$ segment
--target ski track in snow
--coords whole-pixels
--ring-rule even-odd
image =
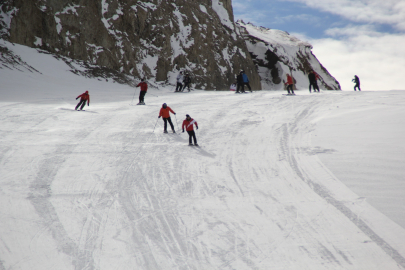
[[[367,219],[375,210],[366,203],[357,204],[359,198],[338,181],[312,151],[311,132],[315,128],[314,119],[329,106],[349,96],[345,93],[327,93],[320,95],[298,95],[291,99],[278,93],[262,91],[248,95],[234,95],[225,92],[199,93],[187,95],[160,94],[160,99],[147,96],[147,106],[128,106],[128,101],[92,105],[85,113],[73,111],[74,105],[59,102],[42,104],[13,103],[0,105],[1,137],[0,157],[1,191],[0,269],[405,269],[404,230],[384,220],[395,235],[381,235],[381,228]],[[196,119],[200,128],[196,132],[200,148],[188,147],[188,136],[184,134],[162,134],[163,122],[160,118],[153,133],[162,97],[178,115],[171,117],[178,133],[186,112]]]

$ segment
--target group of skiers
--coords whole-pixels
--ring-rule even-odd
[[[247,86],[251,93],[252,91],[251,86],[250,86],[248,77],[245,72],[244,70],[241,70],[239,74],[236,77],[236,84],[233,85],[236,86],[236,93],[245,93],[244,87]]]
[[[182,132],[184,133],[186,128],[186,130],[189,136],[189,146],[193,145],[192,140],[194,141],[194,146],[198,146],[196,137],[193,126],[194,124],[198,130],[198,125],[196,121],[188,115],[187,113],[186,118],[183,122],[182,127]],[[162,117],[164,122],[164,133],[168,133],[167,128],[167,123],[169,123],[173,133],[176,133],[175,129],[170,116],[170,112],[171,113],[175,115],[177,114],[165,103],[163,103],[162,107],[160,110],[158,118]]]
[[[177,83],[175,92],[183,92],[187,86],[188,88],[188,92],[190,92],[190,88],[191,78],[187,72],[185,75],[186,76],[183,76],[183,72],[181,70],[180,72],[176,79]]]
[[[183,132],[186,130],[189,135],[189,145],[193,145],[191,141],[194,141],[194,145],[198,146],[193,126],[194,124],[198,130],[198,123],[187,114],[186,118],[183,122],[182,127]],[[250,86],[248,77],[242,69],[236,78],[236,83],[231,85],[231,90],[236,90],[236,93],[245,93],[244,86],[246,85],[252,93],[252,90]],[[167,124],[168,122],[174,134],[176,132],[169,113],[176,115],[176,113],[164,102],[160,110],[158,118],[162,117],[164,122],[164,133],[167,133]],[[182,70],[177,77],[177,84],[175,92],[182,92],[187,86],[190,93],[190,86],[191,80],[188,72],[184,77]],[[319,76],[315,71],[311,70],[308,75],[309,83],[309,93],[313,89],[314,92],[320,92],[317,82]],[[84,91],[86,92],[80,95],[76,99],[80,98],[80,102],[76,105],[75,110],[83,110],[86,103],[89,107],[90,101],[90,96],[88,91]],[[145,105],[144,98],[148,90],[148,86],[144,79],[141,79],[141,82],[135,87],[140,87],[139,101],[138,105]],[[286,76],[287,81],[284,83],[287,87],[288,95],[295,95],[293,88],[294,80],[291,75],[287,73]],[[355,83],[354,92],[357,87],[360,92],[360,79],[356,74],[352,81]]]
[[[320,77],[314,70],[310,70],[310,71],[308,75],[309,83],[309,92],[311,93],[312,88],[314,92],[320,92],[319,86],[318,86],[317,82]],[[285,84],[287,87],[288,95],[295,95],[295,94],[293,90],[294,80],[291,75],[287,73],[286,76],[287,82],[286,80]],[[361,91],[360,86],[360,80],[359,78],[356,74],[354,78],[352,81],[356,84],[354,88],[355,92],[357,87],[359,91]]]
[[[189,146],[195,145],[193,146],[198,146],[196,137],[193,126],[194,124],[198,130],[198,125],[196,121],[187,114],[186,119],[183,121],[182,128],[183,133],[186,130],[189,136]],[[162,106],[159,113],[158,119],[162,117],[164,122],[164,133],[168,133],[167,130],[167,122],[169,124],[174,134],[175,133],[175,129],[170,116],[170,112],[175,115],[177,114],[164,102]],[[77,110],[80,106],[80,110],[82,110],[86,103],[89,107],[90,100],[90,96],[88,91],[78,96],[76,99],[80,98],[79,102],[74,109]],[[139,97],[139,101],[138,105],[145,105],[144,98],[148,88],[148,86],[144,79],[141,79],[141,82],[135,87],[140,87],[141,89]],[[191,142],[194,141],[194,144]]]

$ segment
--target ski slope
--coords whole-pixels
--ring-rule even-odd
[[[16,70],[1,69],[0,125],[0,269],[331,269],[405,269],[405,230],[347,187],[337,176],[340,168],[324,165],[325,155],[335,155],[329,148],[323,148],[318,144],[334,146],[333,141],[318,141],[315,135],[330,136],[323,128],[327,120],[351,113],[355,105],[364,109],[385,96],[392,97],[378,113],[404,111],[405,92],[325,92],[310,95],[306,90],[296,91],[297,96],[282,96],[281,92],[265,91],[236,95],[231,92],[195,91],[188,93],[173,93],[169,87],[151,88],[145,98],[146,106],[131,106],[135,90],[128,86],[82,78],[72,74],[48,55],[39,56],[32,50],[17,45],[16,52],[42,74]],[[187,134],[163,134],[163,121],[157,118],[161,105],[165,102],[177,113],[173,118],[178,133],[186,113],[198,121],[197,139],[201,147],[189,147]],[[88,89],[92,100],[85,111],[74,111],[76,96]]]

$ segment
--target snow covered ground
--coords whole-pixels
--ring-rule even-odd
[[[297,96],[284,96],[275,90],[236,95],[231,92],[193,91],[189,93],[172,93],[171,88],[150,89],[145,99],[147,106],[131,106],[134,91],[131,87],[79,77],[71,73],[66,65],[47,55],[16,45],[13,49],[22,59],[42,73],[4,69],[0,72],[0,269],[352,269],[405,269],[405,229],[387,217],[384,207],[376,210],[368,196],[380,196],[383,204],[388,204],[391,196],[403,194],[404,170],[404,142],[398,138],[404,133],[405,91],[379,92],[325,92],[310,95],[307,90],[297,91]],[[162,120],[157,121],[158,112],[164,101],[178,114],[173,119],[177,128],[187,113],[196,119],[200,128],[197,132],[200,148],[186,146],[189,140],[185,134],[162,134]],[[83,112],[74,111],[75,97],[88,89],[91,96],[90,106]],[[369,182],[382,187],[367,194]],[[393,188],[382,186],[384,181],[398,185]],[[403,207],[396,215],[402,215],[398,222],[404,219]]]

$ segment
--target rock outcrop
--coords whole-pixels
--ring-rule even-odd
[[[310,70],[314,70],[320,76],[318,84],[321,89],[330,90],[340,90],[340,84],[322,65],[311,51],[313,45],[302,41],[286,32],[278,30],[255,26],[250,23],[245,23],[239,19],[236,24],[240,33],[245,39],[248,49],[260,75],[263,89],[276,90],[285,89],[284,81],[286,81],[286,73],[292,74],[295,81],[295,89],[308,89],[308,74]]]
[[[139,78],[143,77],[160,82],[174,83],[179,70],[184,70],[191,74],[196,88],[224,90],[232,83],[238,70],[244,69],[250,78],[252,87],[259,90],[261,86],[260,78],[243,39],[236,33],[231,0],[202,0],[198,1],[170,0],[166,1],[158,0],[143,1],[133,0],[38,0],[34,1],[16,0],[3,0],[0,6],[0,36],[11,42],[38,48],[66,57],[87,62],[91,65],[96,65],[121,72]]]

